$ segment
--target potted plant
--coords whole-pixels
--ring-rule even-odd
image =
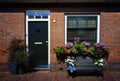
[[[28,60],[28,58],[29,56],[25,49],[26,48],[25,43],[24,41],[20,39],[14,38],[15,39],[11,40],[9,47],[9,60],[8,65],[12,74],[18,74],[25,73],[26,68],[27,68],[29,58]]]
[[[104,60],[104,59],[108,60],[109,54],[109,49],[106,44],[107,43],[99,42],[94,44],[93,56],[94,66],[96,66],[96,70],[99,71],[103,72],[105,69],[106,64],[107,64]]]
[[[13,56],[12,60],[16,65],[16,70],[17,74],[26,73],[27,72],[28,62],[28,53],[25,51],[17,51],[16,53],[15,51],[14,58]]]
[[[64,55],[64,47],[62,46],[63,47],[57,46],[58,47],[54,48],[54,50],[56,54],[57,60],[62,61],[64,58],[63,53]]]
[[[91,57],[92,56],[92,52],[93,48],[90,44],[89,42],[83,41],[85,42],[74,44],[73,46],[77,51],[76,55],[77,54],[78,55],[86,58],[87,57]]]
[[[64,52],[64,47],[62,47],[56,46],[58,47],[54,48],[56,54],[63,54]]]
[[[105,43],[101,42],[97,43],[94,44],[94,49],[96,50],[93,51],[94,55],[94,59],[99,59],[103,58],[108,59],[109,55],[109,49]]]
[[[73,47],[73,43],[71,42],[69,42],[65,44],[65,49],[64,50],[65,54],[71,54],[71,48]]]

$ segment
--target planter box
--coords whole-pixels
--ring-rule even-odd
[[[99,68],[95,66],[94,67],[94,62],[92,58],[88,57],[81,57],[77,56],[79,57],[76,56],[74,59],[75,67],[76,69],[72,74],[68,68],[68,71],[69,75],[75,76],[80,75],[90,75],[103,76],[103,71]]]
[[[84,58],[80,57],[76,57],[75,61],[76,67],[76,69],[80,70],[78,69],[83,70],[90,70],[88,69],[94,70],[95,68],[93,64],[93,62],[92,58],[88,57]]]

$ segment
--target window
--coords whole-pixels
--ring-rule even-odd
[[[66,20],[66,28],[65,26],[66,30],[65,28],[66,32],[66,42],[75,42],[76,40],[80,40],[80,42],[85,41],[87,41],[91,43],[94,43],[99,41],[99,15],[67,15],[65,16]]]
[[[49,10],[27,10],[26,13],[27,14],[29,19],[48,19],[48,14],[49,16],[50,12]]]

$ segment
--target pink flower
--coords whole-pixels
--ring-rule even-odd
[[[80,44],[82,44],[86,46],[90,46],[90,43],[85,41]]]
[[[96,43],[95,42],[94,47],[106,47],[107,46],[106,43],[100,42]]]
[[[65,44],[65,47],[72,47],[73,45],[73,43],[71,42],[69,42]]]

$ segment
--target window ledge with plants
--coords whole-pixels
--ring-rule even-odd
[[[76,43],[74,44],[70,42],[66,43],[65,46],[57,46],[54,50],[56,54],[58,60],[61,61],[65,62],[67,65],[68,70],[70,74],[72,74],[76,72],[77,70],[84,69],[88,70],[89,69],[93,69],[89,67],[91,66],[94,67],[94,70],[99,72],[103,72],[105,69],[106,64],[107,66],[107,62],[109,55],[109,49],[105,43],[101,42],[96,43],[92,45],[88,42],[85,42],[85,41],[81,43]]]

